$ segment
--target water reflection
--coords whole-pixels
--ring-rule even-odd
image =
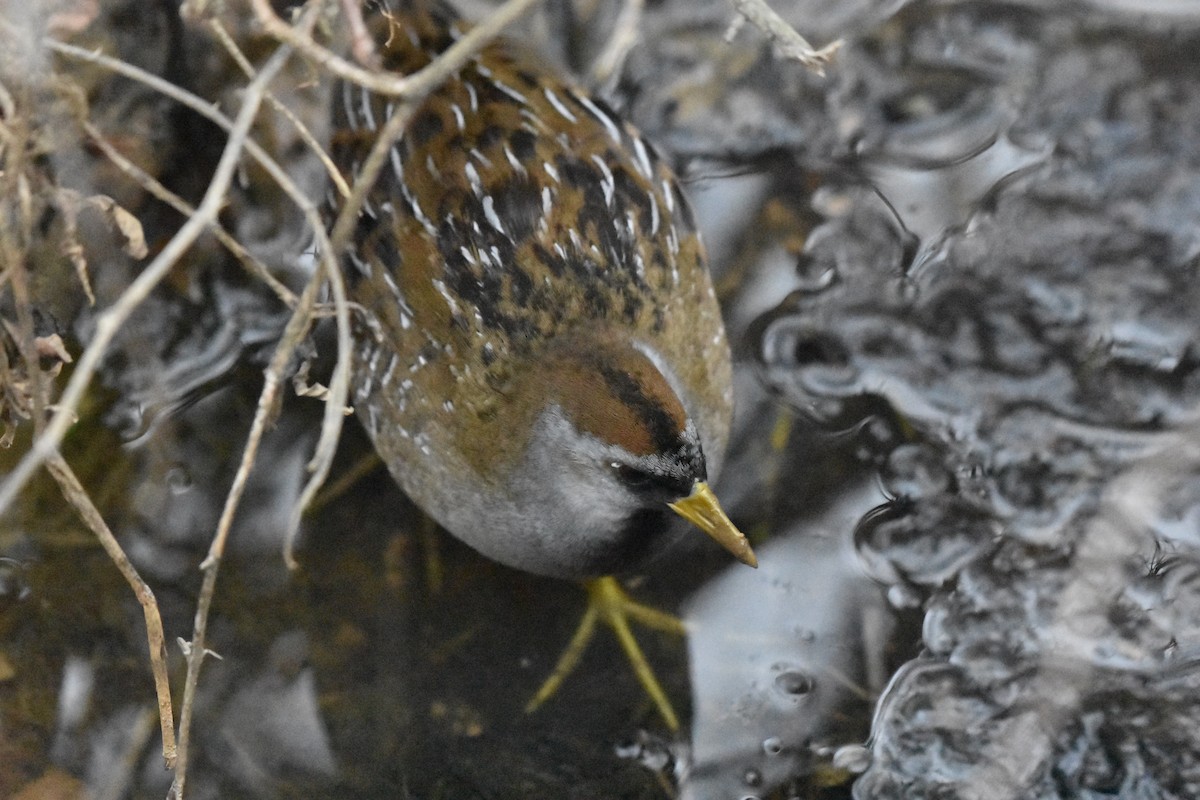
[[[1200,687],[1195,654],[1199,639],[1196,549],[1189,543],[1165,539],[1162,517],[1194,516],[1199,505],[1200,442],[1194,430],[1172,437],[1174,445],[1124,471],[1108,485],[1096,511],[1072,518],[1058,538],[1073,541],[1069,559],[1064,552],[1006,542],[990,560],[977,562],[959,574],[955,590],[935,597],[928,610],[923,638],[930,657],[910,663],[896,674],[880,702],[873,728],[875,762],[855,788],[856,798],[890,796],[902,787],[976,797],[1069,797],[1090,789],[1131,797],[1166,786],[1196,786],[1189,754],[1181,765],[1144,757],[1135,751],[1151,742],[1173,758],[1195,752],[1190,742],[1196,703],[1182,698]],[[966,724],[974,732],[970,741],[956,738]],[[1163,548],[1177,556],[1156,555]]]
[[[272,643],[267,665],[258,675],[243,681],[227,702],[216,728],[221,741],[212,748],[214,758],[225,761],[227,772],[244,787],[261,797],[277,796],[281,777],[298,780],[310,786],[326,783],[338,773],[324,719],[319,708],[315,675],[312,668],[304,666],[307,649],[306,637],[299,631],[285,634]]]
[[[681,784],[681,797],[693,800],[767,794],[785,781],[811,771],[818,755],[828,757],[838,745],[862,736],[862,731],[840,724],[838,714],[848,706],[861,706],[882,683],[882,649],[890,619],[879,586],[861,572],[848,548],[849,536],[860,517],[884,498],[873,485],[860,485],[818,518],[791,527],[758,549],[759,570],[728,569],[690,599],[684,613],[689,629],[689,668],[693,698],[690,765]]]

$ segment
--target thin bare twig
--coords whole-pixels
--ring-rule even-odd
[[[201,233],[213,224],[224,198],[206,193],[202,204],[151,263],[137,278],[115,303],[97,317],[95,331],[57,405],[56,411],[43,433],[0,485],[0,513],[9,506],[33,474],[59,446],[66,431],[74,421],[77,409],[84,393],[117,331]],[[93,63],[142,83],[191,108],[233,134],[236,124],[201,98],[131,64],[101,54],[46,38],[43,42],[47,48],[64,55]],[[309,221],[320,220],[315,208],[284,171],[261,147],[243,134],[240,138],[245,150],[285,191],[303,209],[307,208]]]
[[[294,505],[286,533],[283,553],[285,562],[290,569],[296,569],[298,565],[294,557],[294,544],[303,514],[324,483],[333,462],[344,418],[349,411],[347,400],[349,394],[351,361],[351,346],[347,296],[342,274],[332,245],[322,227],[317,238],[322,251],[322,270],[333,294],[339,355],[330,383],[329,395],[326,399],[320,436],[312,458],[307,467],[312,474]]]
[[[11,286],[17,319],[16,329],[11,331],[27,375],[31,417],[35,423],[35,433],[42,419],[47,398],[48,383],[42,370],[36,348],[27,264],[20,254],[31,238],[34,225],[34,207],[26,171],[26,142],[30,134],[29,127],[22,125],[14,133],[18,141],[6,155],[5,162],[0,167],[0,175],[7,174],[15,177],[16,188],[16,208],[0,213],[0,254],[3,258],[3,273]]]
[[[167,665],[167,656],[164,631],[157,603],[151,589],[143,580],[124,552],[85,489],[62,456],[54,452],[49,459],[46,466],[59,485],[64,496],[95,535],[108,555],[132,589],[143,611],[152,670],[155,686],[164,760],[168,770],[175,767],[177,754],[174,730],[174,722]]]
[[[341,0],[342,10],[347,22],[351,38],[351,52],[360,65],[373,69],[380,67],[374,41],[363,18],[361,5],[359,0]]]
[[[119,169],[127,174],[150,194],[173,208],[186,218],[197,213],[192,205],[166,187],[127,158],[109,142],[90,120],[84,119],[82,123],[83,129],[104,155]],[[289,307],[294,307],[297,299],[295,294],[270,273],[268,267],[251,253],[215,220],[209,230],[221,244],[227,248],[251,273],[268,285],[280,300]]]
[[[350,194],[349,186],[341,171],[334,163],[332,159],[302,121],[272,93],[267,93],[266,98],[273,109],[289,120],[304,142],[318,157],[339,194],[344,198]],[[219,20],[214,18],[209,21],[209,26],[238,66],[249,79],[254,77],[254,69],[240,48]]]
[[[605,84],[619,72],[632,48],[637,43],[644,6],[644,0],[624,0],[612,31],[603,49],[592,64],[591,77],[594,83],[598,85]]]
[[[143,302],[176,262],[215,218],[223,199],[223,193],[209,192],[196,212],[113,305],[98,315],[92,340],[84,351],[59,401],[55,412],[41,435],[37,437],[30,449],[0,486],[0,511],[7,508],[35,471],[56,453],[67,430],[74,421],[82,397],[117,332],[137,307]]]
[[[311,474],[294,505],[285,534],[283,556],[289,570],[299,568],[294,556],[294,545],[303,514],[326,480],[340,439],[342,418],[349,412],[346,402],[349,392],[351,360],[350,355],[351,347],[347,295],[336,255],[339,251],[328,241],[324,227],[314,214],[312,222],[322,268],[314,278],[312,286],[319,286],[322,272],[333,296],[339,354],[326,400],[320,436],[312,458],[307,466]],[[340,171],[302,123],[270,95],[270,100],[291,119],[303,138],[321,158],[341,195],[346,198],[352,193]],[[288,344],[288,357],[277,365],[280,378],[292,351],[306,332],[311,319],[311,307],[304,314],[295,332],[295,341]],[[241,55],[235,43],[226,35],[223,39],[235,54]],[[358,14],[359,33],[366,36],[366,30]],[[224,32],[217,20],[211,23],[220,32]],[[241,62],[246,69],[250,65],[243,57]],[[251,455],[248,464],[254,463]]]
[[[193,636],[187,654],[187,673],[180,715],[178,753],[171,795],[178,800],[183,800],[185,788],[190,742],[192,711],[201,666],[206,654],[205,641],[208,614],[217,578],[220,556],[213,557],[213,550],[219,546],[223,552],[224,540],[219,529],[208,557],[202,566],[204,577],[194,622]],[[240,109],[220,160],[198,211],[198,215],[209,207],[214,214],[227,190],[269,83],[282,68],[291,54],[291,48],[283,45],[272,56],[257,76],[247,85]],[[300,314],[303,304],[298,304],[296,316]],[[182,228],[176,239],[184,232]]]
[[[382,95],[409,98],[423,96],[438,86],[462,67],[502,29],[522,15],[540,0],[508,0],[478,25],[468,31],[434,61],[419,71],[407,76],[373,71],[354,65],[313,41],[311,37],[288,24],[275,13],[269,0],[250,0],[255,16],[268,34],[280,41],[291,45],[339,78],[351,82]]]
[[[233,521],[245,486],[256,459],[259,444],[276,407],[281,377],[297,345],[307,331],[315,298],[321,284],[321,275],[318,271],[300,296],[265,374],[264,384],[241,461],[225,502],[215,535],[210,545],[209,551],[201,566],[204,576],[198,600],[192,637],[187,648],[188,668],[180,714],[179,758],[171,796],[177,800],[182,800],[185,790],[187,761],[190,751],[190,731],[200,670],[206,651],[207,624],[219,569]]]
[[[403,132],[412,113],[412,103],[408,102],[398,106],[382,128],[375,143],[361,167],[354,183],[351,195],[346,199],[330,232],[330,241],[338,254],[347,245],[355,227],[367,193],[372,189],[388,157],[389,151]]]
[[[757,27],[773,41],[780,55],[785,58],[798,61],[820,76],[825,75],[825,69],[842,45],[843,41],[839,39],[817,50],[785,20],[766,4],[766,0],[730,0],[738,15],[726,36],[731,40],[740,28],[743,20],[748,21]]]
[[[283,190],[303,214],[314,232],[318,251],[322,253],[322,266],[326,273],[336,272],[337,265],[332,253],[344,246],[366,190],[361,190],[357,199],[350,197],[343,208],[353,210],[353,214],[345,217],[349,222],[338,249],[331,245],[316,207],[309,197],[302,191],[272,157],[251,139],[246,139],[245,150]],[[65,55],[94,63],[149,86],[201,114],[226,130],[232,130],[233,123],[203,99],[138,68],[116,59],[48,40],[47,46]],[[349,382],[347,365],[340,374],[342,378],[335,382],[327,399],[328,403],[339,411],[335,414],[327,414],[327,418],[336,418],[339,431]],[[339,363],[349,363],[349,326],[348,315],[340,315],[338,321]],[[322,440],[327,441],[332,435],[323,430]],[[322,450],[322,455],[329,451],[327,447]],[[339,293],[335,284],[335,295]]]
[[[62,55],[92,63],[138,82],[176,101],[211,121],[228,133],[232,132],[234,123],[229,117],[219,111],[213,104],[182,88],[131,64],[99,53],[52,40],[47,38],[44,42],[46,47]],[[302,198],[306,206],[312,204],[275,160],[255,140],[247,138],[244,143],[246,153],[299,205],[298,198]]]

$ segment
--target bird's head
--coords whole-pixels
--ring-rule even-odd
[[[538,368],[522,378],[522,395],[535,408],[523,457],[510,478],[511,497],[538,518],[538,546],[577,566],[568,570],[540,570],[580,575],[613,573],[636,565],[662,548],[673,512],[693,523],[745,564],[757,565],[746,537],[729,521],[709,487],[705,447],[721,447],[725,443],[705,441],[685,392],[655,352],[624,337],[592,335],[568,337],[552,345],[538,360]]]

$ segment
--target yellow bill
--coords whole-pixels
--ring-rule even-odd
[[[746,537],[727,517],[714,494],[705,482],[696,481],[690,495],[676,502],[668,504],[671,509],[702,530],[740,561],[752,567],[757,567],[757,560]]]

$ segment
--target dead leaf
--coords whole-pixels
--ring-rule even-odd
[[[34,337],[34,347],[39,357],[43,358],[52,357],[63,363],[72,363],[73,359],[68,352],[59,334],[55,333],[47,336]]]
[[[96,304],[87,269],[87,263],[82,244],[78,241],[78,218],[80,203],[80,195],[71,189],[60,188],[56,194],[56,204],[62,214],[64,228],[62,252],[74,265],[78,278],[84,290],[90,306]]]
[[[145,258],[148,253],[148,248],[144,236],[144,232],[140,222],[134,215],[116,203],[112,198],[105,195],[94,195],[88,198],[88,202],[108,215],[126,241],[124,252],[137,259]]]

